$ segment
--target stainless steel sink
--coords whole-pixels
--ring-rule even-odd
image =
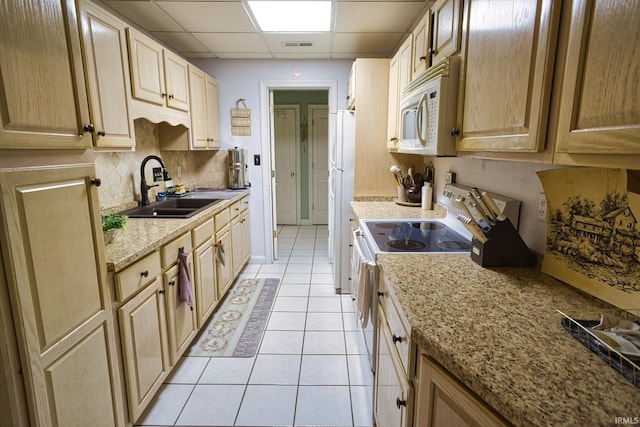
[[[188,218],[222,201],[224,199],[194,198],[178,198],[174,199],[169,199],[165,201],[152,203],[145,206],[139,206],[119,213],[125,215],[131,218]]]

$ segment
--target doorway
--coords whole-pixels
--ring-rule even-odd
[[[328,97],[328,90],[277,90],[273,92],[274,103],[273,126],[273,143],[275,147],[274,166],[276,183],[275,191],[277,225],[326,225],[328,220],[328,140],[329,136]]]
[[[323,91],[327,93],[328,129],[328,139],[335,139],[335,126],[338,101],[337,100],[338,92],[336,80],[287,80],[277,81],[260,81],[260,108],[262,152],[266,154],[263,159],[262,180],[264,199],[264,224],[267,225],[264,230],[264,236],[266,244],[265,251],[265,262],[271,262],[277,258],[277,218],[275,154],[274,133],[274,115],[275,111],[274,100],[274,92],[279,90],[296,91]],[[306,157],[300,154],[301,159]],[[309,155],[307,150],[307,163]]]

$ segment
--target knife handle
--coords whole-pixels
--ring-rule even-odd
[[[503,214],[497,206],[490,194],[485,191],[483,192],[482,193],[482,197],[486,203],[489,209],[493,211],[495,214],[497,220],[499,221],[503,221],[507,219],[506,215]]]

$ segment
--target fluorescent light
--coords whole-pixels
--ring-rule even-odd
[[[256,0],[247,2],[262,31],[265,32],[307,32],[330,31],[331,21],[331,1],[289,1],[267,0]]]

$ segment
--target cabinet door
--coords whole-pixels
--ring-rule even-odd
[[[233,256],[232,241],[230,227],[226,227],[220,233],[216,233],[216,245],[222,245],[225,252],[225,262],[224,266],[220,261],[217,261],[216,270],[216,281],[218,289],[218,298],[222,299],[226,292],[233,282],[234,274],[233,264],[232,260]]]
[[[640,73],[640,55],[637,50],[640,43],[640,1],[622,1],[611,0],[594,2],[582,0],[572,2],[570,13],[571,19],[564,66],[556,147],[557,152],[579,153],[640,154],[640,100],[637,77]]]
[[[124,425],[114,326],[109,306],[110,292],[107,283],[97,190],[89,181],[95,177],[93,165],[34,169],[6,170],[0,173],[1,241],[6,279],[11,300],[18,344],[21,349],[21,367],[33,426],[68,425]]]
[[[399,68],[398,81],[400,98],[402,98],[402,95],[407,85],[412,79],[412,72],[413,68],[412,65],[413,51],[412,49],[413,37],[411,34],[399,48]]]
[[[375,379],[375,415],[377,425],[392,427],[407,427],[407,412],[408,388],[402,371],[398,364],[395,347],[392,342],[391,334],[387,326],[383,311],[379,306],[378,329],[377,365]]]
[[[216,269],[215,250],[213,238],[211,238],[195,250],[195,274],[196,296],[198,323],[199,327],[202,327],[213,311],[218,301],[218,292],[216,286]]]
[[[207,148],[209,135],[208,137],[207,116],[208,118],[206,93],[207,85],[206,76],[204,72],[190,65],[189,70],[190,109],[191,121],[191,148]]]
[[[422,354],[419,361],[418,369],[414,425],[429,427],[458,427],[469,426],[484,427],[503,426],[508,425],[484,403],[476,397],[441,367]]]
[[[555,53],[556,38],[561,2],[542,0],[519,2],[510,2],[482,0],[469,0],[466,6],[463,64],[461,71],[461,92],[459,99],[457,127],[461,132],[455,148],[459,151],[537,152],[544,150],[547,124],[551,84]]]
[[[169,345],[169,354],[170,362],[172,366],[176,365],[184,351],[188,348],[196,334],[198,329],[196,311],[191,309],[181,298],[180,292],[181,288],[179,269],[179,265],[175,265],[164,273],[164,282],[166,291],[166,305]],[[188,260],[190,278],[194,278],[193,256],[189,255]],[[197,291],[192,280],[192,292],[195,305],[197,298]]]
[[[131,74],[132,96],[138,99],[150,102],[159,105],[164,106],[166,97],[164,76],[162,47],[157,43],[128,26],[127,31],[128,38]]]
[[[399,53],[395,53],[397,54],[391,59],[389,69],[389,100],[387,124],[387,147],[389,150],[393,150],[397,149],[397,145],[399,140],[398,125],[400,96],[399,83]]]
[[[170,366],[168,353],[165,303],[164,290],[160,279],[156,278],[153,282],[118,310],[123,354],[123,358],[130,418],[135,422],[140,416],[162,384],[167,375]]]
[[[207,124],[208,148],[219,148],[221,143],[220,132],[219,96],[218,91],[218,82],[212,76],[206,75],[206,100]]]
[[[125,26],[122,22],[87,1],[80,1],[80,9],[83,38],[83,48],[92,123],[96,129],[93,135],[95,147],[108,148],[130,148],[135,146],[134,130],[133,121],[131,117],[129,64],[128,59]]]
[[[243,238],[242,251],[242,266],[250,259],[251,249],[251,243],[250,220],[250,216],[247,211],[243,216],[241,221],[242,225],[242,234]]]
[[[83,130],[90,123],[75,5],[74,0],[15,0],[0,2],[0,39],[2,43],[0,56],[0,148],[28,149],[33,148],[61,148],[86,149],[92,146],[91,135]]]
[[[231,224],[231,235],[233,259],[233,273],[235,277],[241,269],[243,265],[243,246],[244,242],[243,237],[243,229],[241,219],[240,217],[236,217]]]
[[[413,31],[412,75],[410,80],[414,80],[425,72],[430,65],[431,35],[431,14],[429,9]]]
[[[167,97],[166,106],[184,111],[189,111],[188,82],[188,63],[180,57],[165,49],[163,52],[164,61],[165,83]]]
[[[433,38],[431,44],[431,64],[437,64],[445,58],[454,54],[460,49],[460,39],[462,0],[438,0],[433,6],[431,10],[433,17]]]

